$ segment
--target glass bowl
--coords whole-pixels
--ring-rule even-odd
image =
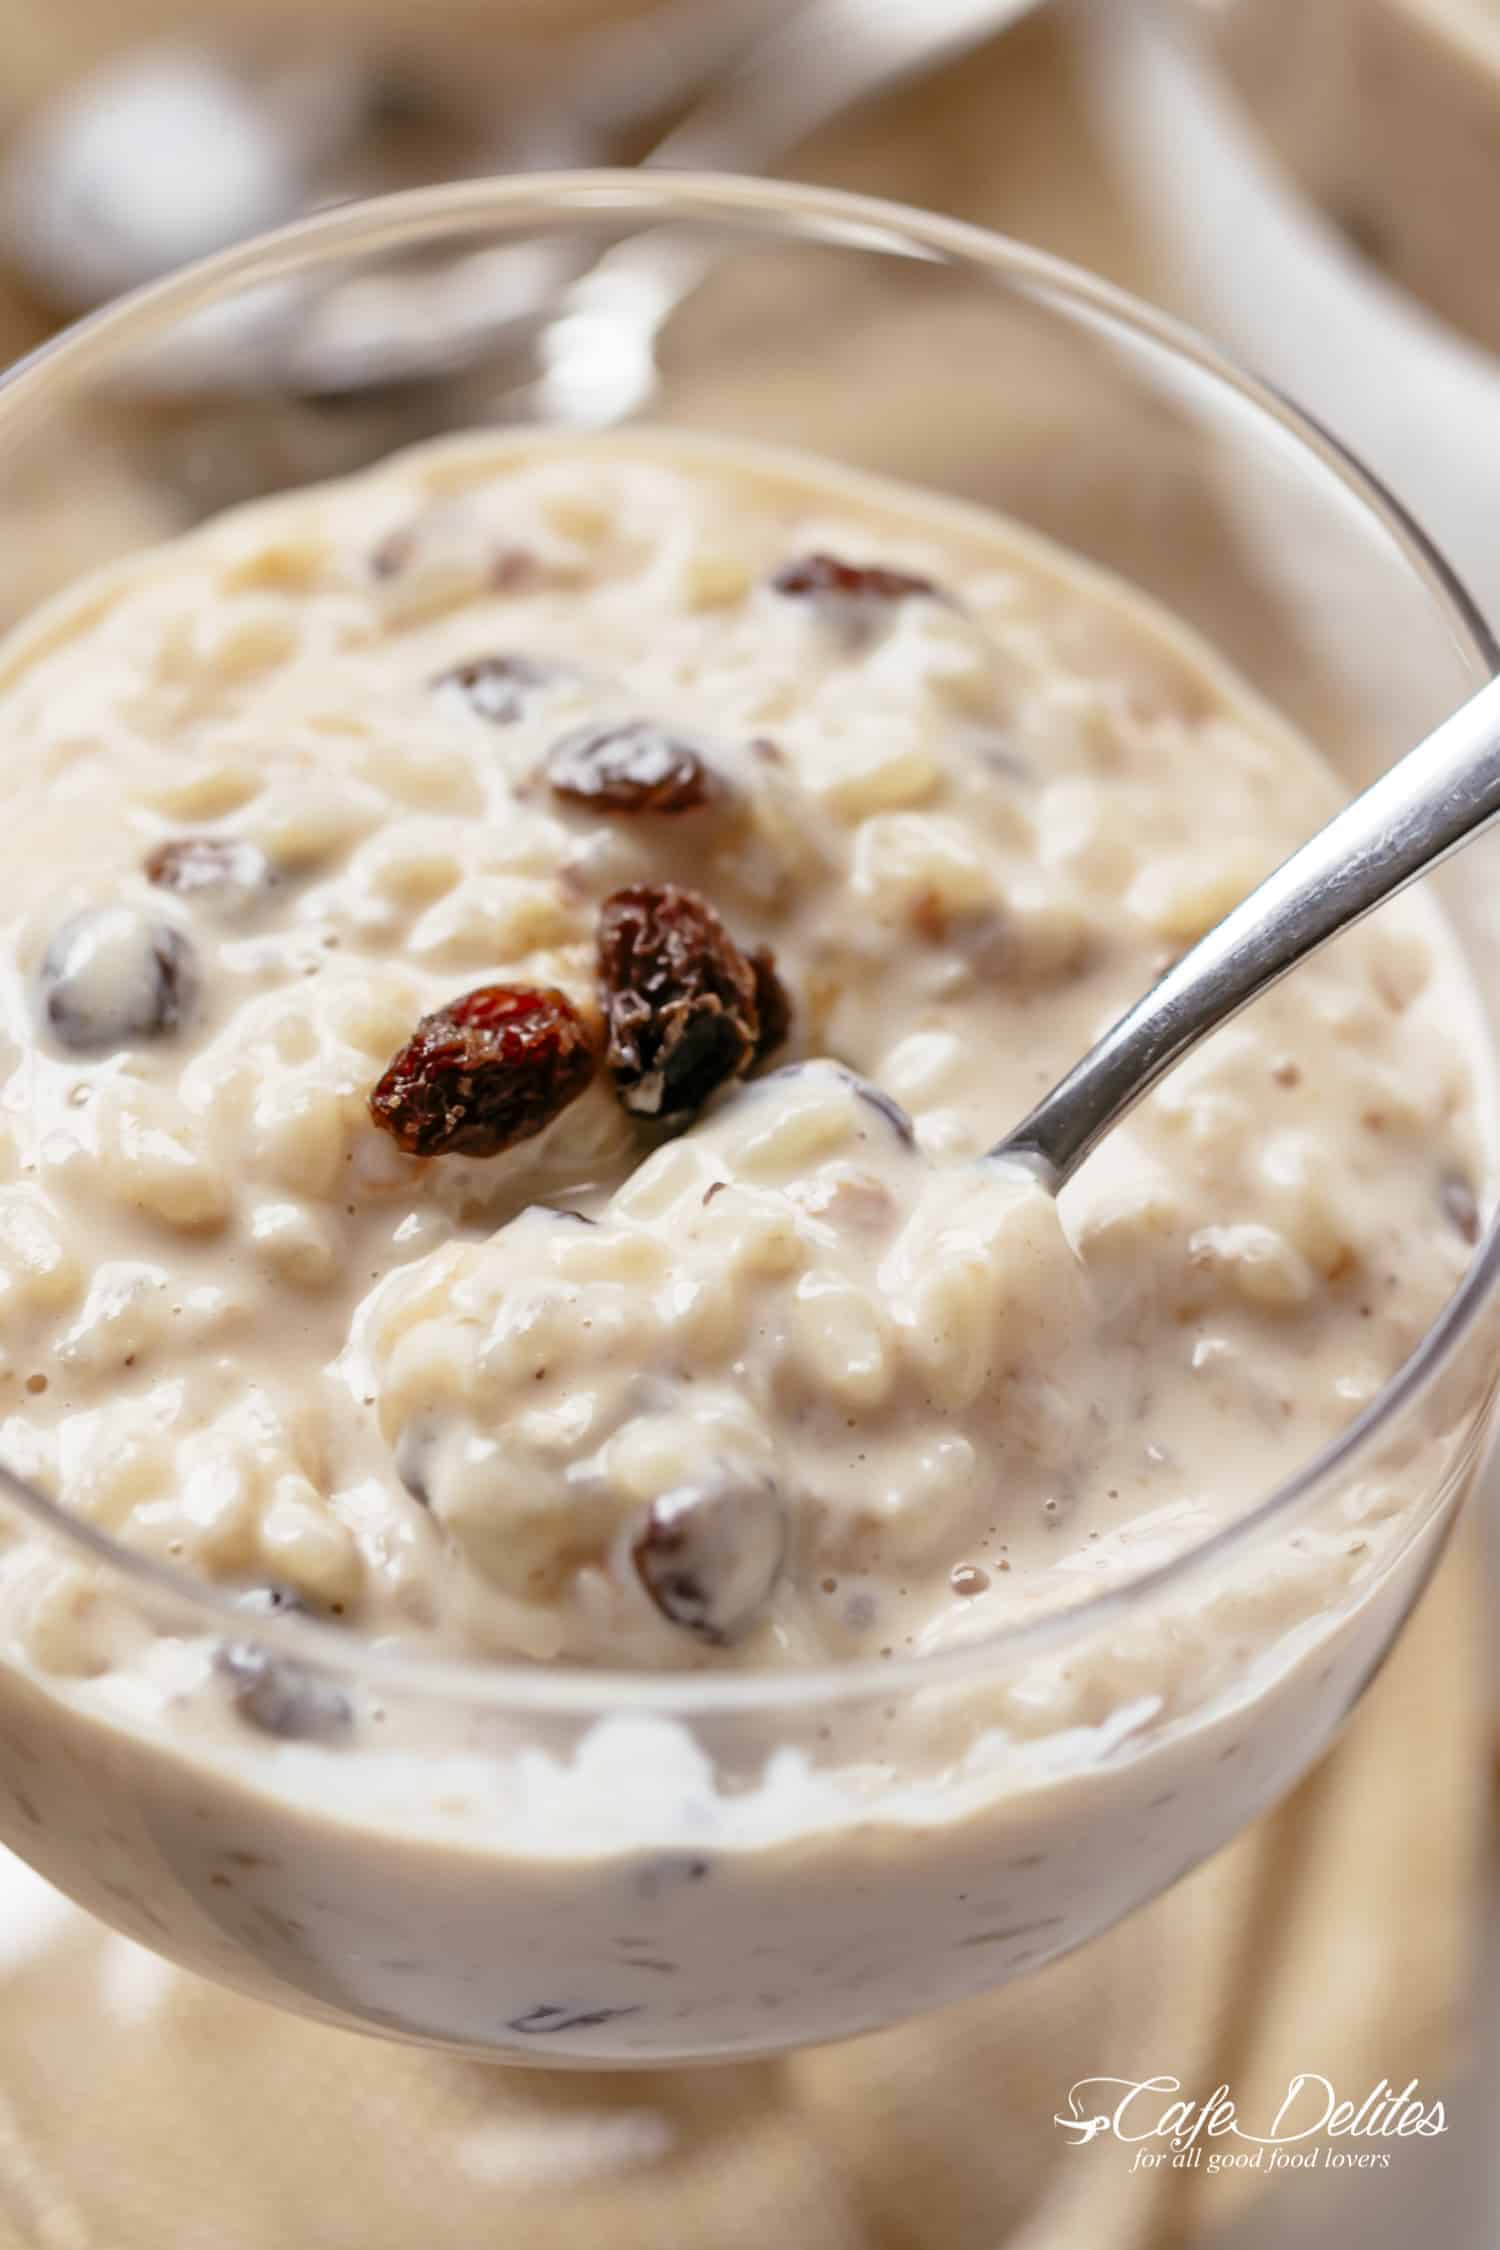
[[[1124,1586],[964,1647],[905,1661],[781,1675],[640,1675],[436,1662],[290,1615],[256,1618],[254,1637],[287,1692],[338,1697],[354,1721],[343,1743],[196,1737],[189,1705],[38,1665],[0,1600],[0,1836],[74,1899],[141,1942],[225,1983],[327,2020],[527,2064],[642,2065],[753,2055],[859,2032],[1000,1984],[1081,1943],[1181,1876],[1286,1791],[1317,1758],[1381,1661],[1432,1567],[1481,1455],[1494,1394],[1494,1232],[1414,1357],[1339,1440],[1229,1529]],[[621,411],[619,335],[584,334],[602,385],[548,389],[559,338],[543,323],[475,321],[437,358],[382,330],[334,384],[309,375],[324,286],[365,280],[379,330],[393,275],[449,292],[454,275],[576,274],[608,244],[642,231],[695,286],[662,329],[654,389],[649,346],[670,289],[633,330],[635,404],[657,424],[800,445],[1000,508],[1175,609],[1358,784],[1409,745],[1495,668],[1496,649],[1439,556],[1338,444],[1191,336],[1078,271],[960,224],[834,193],[729,180],[583,175],[462,185],[331,212],[145,292],[71,331],[0,383],[0,504],[37,583],[60,579],[229,498],[359,465],[413,434],[558,410]],[[232,1599],[126,1550],[10,1477],[0,1500],[0,1574],[58,1542],[89,1572],[90,1599],[190,1662],[247,1629]],[[1443,885],[1461,929],[1500,852],[1488,846]],[[253,336],[225,383],[222,339]]]
[[[1500,283],[1487,248],[1500,207],[1500,15],[1486,0],[1241,0],[1178,0],[1279,160],[1366,260],[1492,353],[1500,351]]]

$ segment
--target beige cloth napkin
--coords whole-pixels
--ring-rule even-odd
[[[1451,2064],[1469,1960],[1487,1793],[1488,1723],[1477,1568],[1460,1546],[1337,1751],[1281,1811],[1123,1928],[1038,1977],[939,2017],[829,2051],[691,2073],[527,2075],[355,2039],[217,1991],[68,1913],[29,1949],[13,1929],[0,1982],[0,2250],[409,2250],[519,2244],[534,2250],[1153,2250],[1209,2241],[1257,2183],[1255,2175],[1132,2170],[1132,2152],[1107,2137],[1080,2149],[1052,2122],[1079,2077],[1171,2075],[1200,2099],[1228,2081],[1244,2114],[1270,2114],[1295,2071],[1321,2071],[1356,2099],[1383,2077],[1432,2079]],[[1152,293],[1151,248],[1093,141],[1065,28],[1039,20],[993,53],[822,138],[796,169],[1001,224]],[[110,503],[126,545],[150,500],[121,491]]]

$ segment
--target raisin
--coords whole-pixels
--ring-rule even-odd
[[[38,977],[40,999],[47,1026],[62,1046],[81,1052],[107,1050],[140,1038],[157,1038],[175,1030],[191,1010],[197,984],[193,953],[187,938],[170,923],[157,921],[129,906],[85,910],[73,916],[56,931],[44,953]]]
[[[145,873],[153,885],[191,898],[203,893],[207,903],[232,907],[243,906],[272,886],[275,878],[266,854],[246,838],[205,835],[170,839],[157,846],[146,858]]]
[[[782,566],[770,580],[775,592],[790,596],[835,596],[862,602],[894,602],[914,595],[945,599],[934,582],[925,577],[877,565],[853,565],[826,552],[814,552]]]
[[[647,720],[634,720],[608,728],[586,725],[566,734],[554,745],[546,760],[546,775],[553,793],[566,801],[611,813],[675,815],[698,809],[722,793],[722,785],[695,748]]]
[[[776,968],[770,948],[760,947],[748,957],[755,982],[755,999],[758,1027],[753,1060],[758,1064],[777,1051],[785,1043],[790,1031],[792,1010],[789,996]]]
[[[669,1622],[714,1645],[725,1645],[752,1627],[779,1579],[785,1557],[786,1525],[780,1499],[768,1484],[707,1488],[685,1487],[658,1497],[631,1545],[631,1557],[642,1586],[657,1609]]]
[[[333,1743],[346,1739],[353,1726],[353,1710],[345,1694],[304,1666],[276,1658],[252,1642],[223,1643],[215,1656],[215,1667],[229,1685],[230,1698],[239,1716],[259,1731],[281,1739]]]
[[[769,952],[752,962],[736,944],[717,915],[697,893],[672,884],[634,886],[615,893],[603,903],[598,928],[599,987],[608,1033],[607,1059],[617,1092],[626,1109],[668,1123],[692,1117],[719,1086],[743,1074],[762,1053],[761,993],[770,1011],[770,1035],[784,1036],[788,1010]]]
[[[571,1001],[557,989],[493,985],[478,988],[420,1019],[413,1035],[392,1060],[370,1096],[371,1116],[409,1154],[424,1158],[449,1153],[492,1157],[538,1134],[588,1087],[597,1061],[591,1034]]]
[[[460,704],[494,726],[513,725],[525,717],[534,698],[565,676],[561,667],[521,654],[499,654],[475,658],[436,675],[429,682],[430,689],[445,702]]]
[[[1464,1241],[1471,1245],[1477,1243],[1482,1227],[1481,1215],[1474,1190],[1468,1179],[1458,1172],[1447,1172],[1439,1182],[1439,1199],[1445,1215]]]

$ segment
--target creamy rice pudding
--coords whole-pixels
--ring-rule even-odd
[[[0,1553],[0,1785],[31,1809],[21,1847],[113,1919],[217,1972],[418,2035],[596,2056],[720,2052],[861,2027],[1057,1951],[1201,1854],[1293,1769],[1298,1708],[1347,1701],[1389,1625],[1390,1567],[1425,1538],[1444,1431],[1236,1585],[987,1696],[913,1696],[900,1667],[1124,1584],[1236,1521],[1350,1423],[1412,1350],[1465,1270],[1487,1193],[1482,1035],[1440,919],[1409,899],[1343,941],[1210,1043],[1114,1134],[1059,1201],[982,1152],[1144,987],[1338,802],[1331,774],[1173,623],[1077,562],[986,516],[798,459],[643,433],[588,441],[476,436],[238,513],[70,592],[9,643],[0,671],[9,767],[0,1214],[0,1457],[88,1524],[235,1597],[244,1627],[165,1631],[92,1565],[18,1529]],[[271,1612],[304,1613],[377,1651],[675,1675],[885,1663],[888,1699],[852,1701],[759,1763],[638,1710],[526,1754],[489,1718],[364,1694],[266,1636]],[[1246,1776],[1155,1820],[1234,1754]]]

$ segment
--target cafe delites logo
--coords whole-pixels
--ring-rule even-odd
[[[1394,2142],[1439,2136],[1448,2129],[1442,2101],[1422,2099],[1416,2077],[1398,2089],[1384,2078],[1360,2099],[1342,2098],[1328,2078],[1312,2071],[1294,2074],[1274,2113],[1260,2118],[1243,2117],[1227,2083],[1201,2101],[1185,2097],[1179,2080],[1168,2075],[1138,2080],[1104,2075],[1077,2080],[1067,2093],[1067,2114],[1057,2114],[1053,2121],[1080,2147],[1104,2135],[1132,2149],[1131,2170],[1169,2169],[1205,2171],[1379,2170],[1391,2167]]]

